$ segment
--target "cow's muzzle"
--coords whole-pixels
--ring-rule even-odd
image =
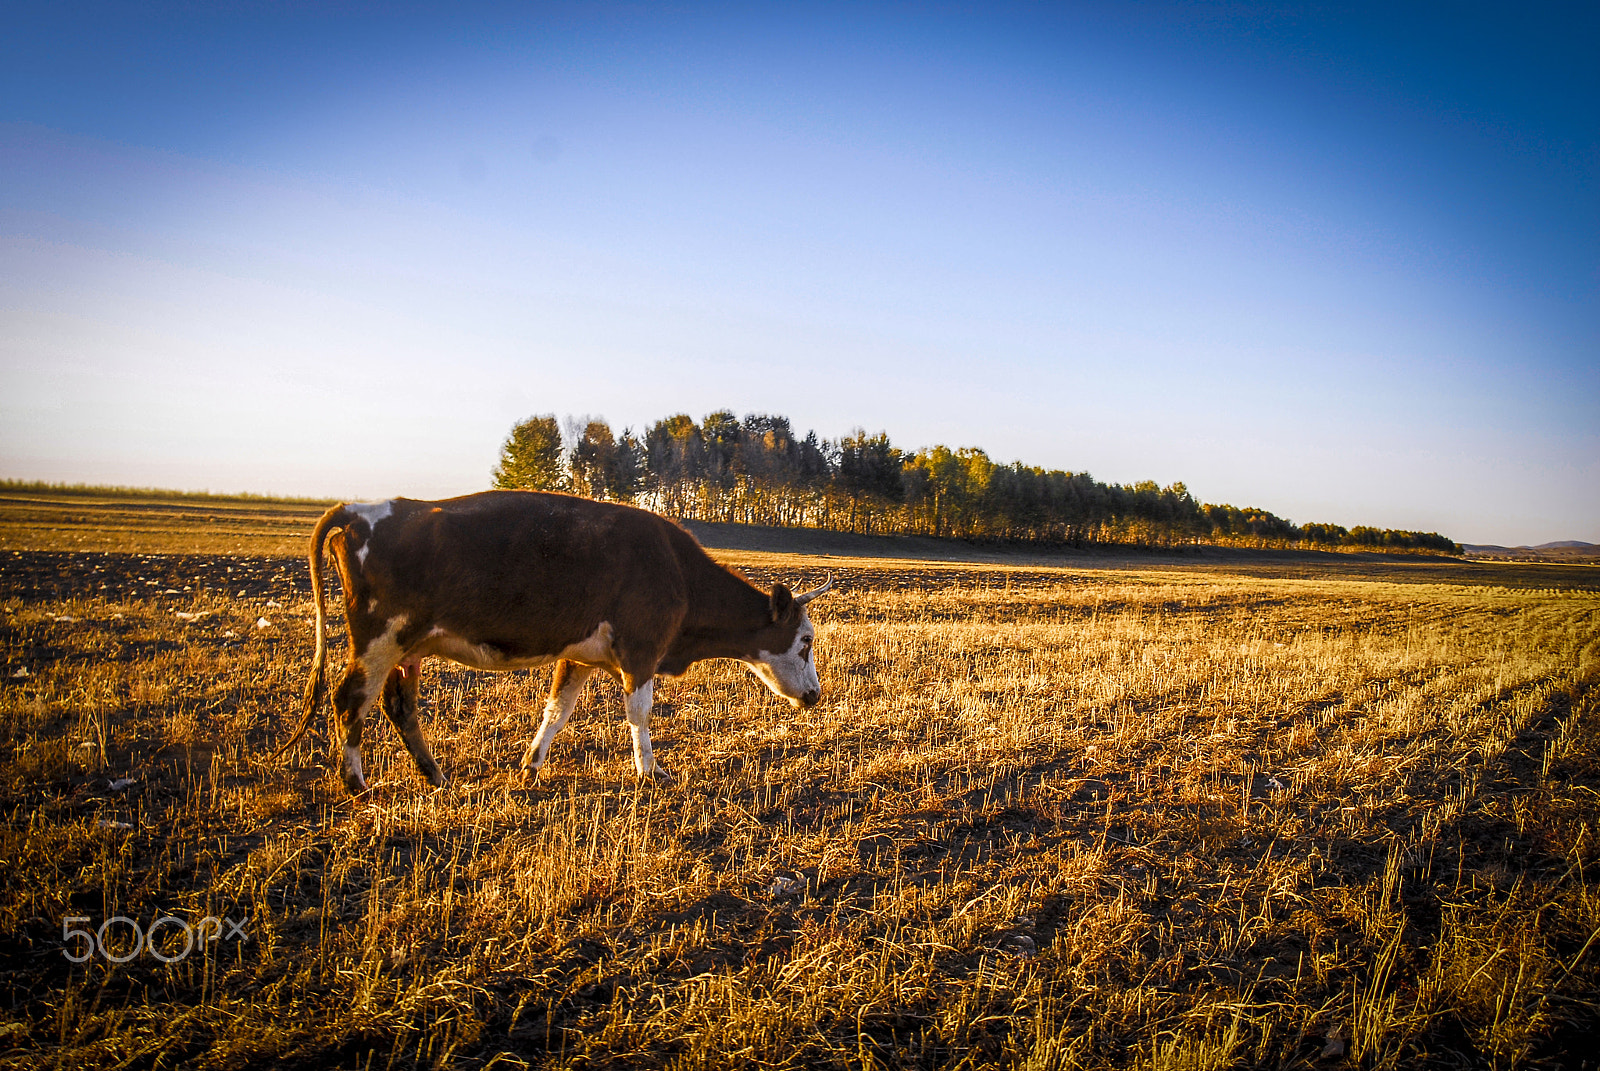
[[[819,688],[806,691],[800,698],[800,706],[808,708],[813,706],[820,700],[821,692]]]

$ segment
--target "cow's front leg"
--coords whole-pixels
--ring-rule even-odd
[[[649,731],[650,715],[653,703],[653,676],[641,682],[625,675],[623,682],[626,694],[626,718],[629,724],[632,738],[633,756],[637,775],[642,778],[651,776],[664,779],[670,776],[656,761],[653,754]]]
[[[400,735],[419,771],[436,787],[443,787],[447,782],[431,753],[421,731],[417,716],[420,675],[420,658],[405,658],[388,676],[385,686],[383,701],[385,713]]]
[[[536,776],[545,763],[551,743],[564,726],[571,715],[583,686],[594,672],[594,667],[563,660],[556,665],[541,724],[527,751],[521,766],[527,777]]]

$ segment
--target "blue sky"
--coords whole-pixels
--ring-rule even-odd
[[[0,476],[363,497],[447,495],[482,488],[511,422],[536,412],[604,415],[618,429],[682,411],[780,412],[828,437],[865,425],[907,449],[942,442],[1117,481],[1182,479],[1200,499],[1261,506],[1298,520],[1437,530],[1467,542],[1600,541],[1600,70],[1600,15],[1593,6],[1381,5],[456,5],[201,4],[50,6],[6,13],[0,51]]]

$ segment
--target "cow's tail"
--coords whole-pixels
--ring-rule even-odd
[[[333,530],[343,526],[347,518],[342,504],[331,508],[320,518],[311,536],[309,550],[309,564],[313,598],[315,602],[315,648],[310,674],[305,686],[302,699],[302,719],[292,737],[270,757],[274,761],[299,742],[306,732],[326,691],[325,668],[327,645],[323,571],[324,549],[328,537]]]

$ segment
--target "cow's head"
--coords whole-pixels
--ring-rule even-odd
[[[786,699],[797,708],[813,706],[820,698],[821,688],[813,652],[815,629],[806,611],[806,604],[832,588],[832,574],[823,585],[800,595],[794,595],[782,584],[774,585],[769,604],[769,622],[756,634],[754,656],[745,659],[746,663],[774,694]]]

